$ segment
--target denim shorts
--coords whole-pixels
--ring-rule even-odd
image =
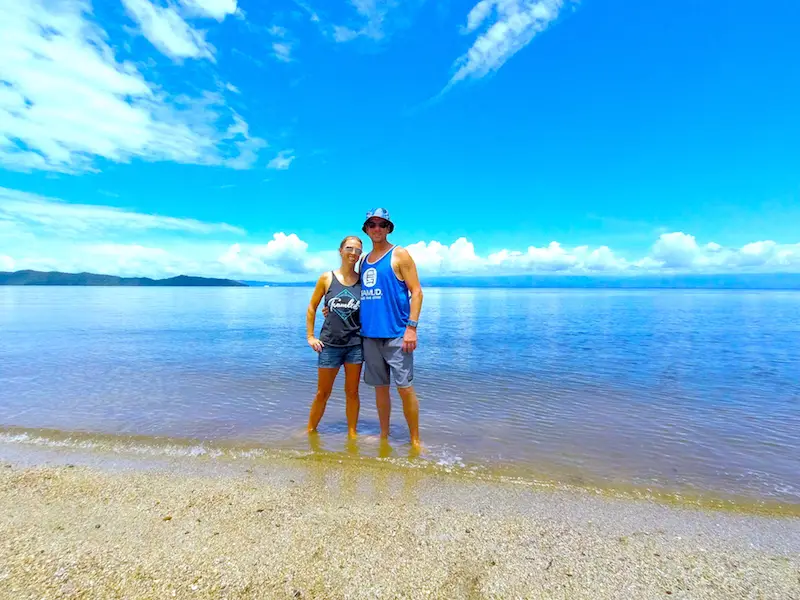
[[[318,357],[318,368],[338,368],[345,364],[359,364],[363,363],[363,357],[362,346],[360,343],[356,345],[343,347],[329,346],[324,346]]]

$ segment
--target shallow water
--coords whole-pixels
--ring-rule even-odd
[[[415,366],[427,460],[444,466],[597,486],[647,488],[800,504],[800,292],[427,289]],[[316,440],[310,442],[303,432],[316,381],[316,354],[305,344],[304,319],[310,288],[32,288],[0,287],[0,424],[3,443],[87,444],[91,436],[70,437],[61,432],[97,433],[97,445],[161,448],[193,453],[206,446],[257,450],[348,453],[341,378],[337,385]],[[370,389],[362,385],[361,442],[356,451],[365,456],[408,456],[407,434],[398,399],[393,416],[391,450],[376,444],[377,420]]]

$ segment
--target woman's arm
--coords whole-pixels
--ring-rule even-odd
[[[311,297],[308,307],[306,317],[307,340],[309,344],[315,351],[320,352],[324,346],[322,342],[316,338],[314,334],[315,328],[315,321],[316,313],[320,303],[330,286],[330,273],[325,273],[318,280]]]

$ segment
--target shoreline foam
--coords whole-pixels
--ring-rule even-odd
[[[305,450],[273,448],[251,443],[239,443],[233,440],[202,440],[62,431],[58,430],[3,427],[0,431],[0,457],[16,455],[22,464],[27,453],[34,457],[46,453],[59,464],[58,455],[78,455],[95,458],[87,464],[107,465],[109,457],[114,456],[123,461],[127,458],[139,460],[138,464],[145,468],[148,460],[156,464],[171,460],[195,459],[219,464],[251,462],[253,467],[262,462],[290,464],[296,463],[347,464],[383,469],[412,470],[434,475],[444,475],[469,481],[510,484],[542,490],[557,490],[578,493],[589,493],[613,499],[628,499],[653,501],[675,507],[780,517],[800,517],[800,504],[769,498],[757,498],[686,487],[680,488],[606,481],[582,472],[563,471],[554,473],[518,465],[487,465],[464,464],[460,459],[448,460],[407,458],[396,455],[382,457],[363,453],[354,448],[343,451],[322,450],[311,447]],[[28,464],[41,464],[33,458]]]

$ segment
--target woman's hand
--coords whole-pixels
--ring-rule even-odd
[[[317,352],[321,352],[325,345],[318,339],[312,336],[307,339],[309,346]]]

